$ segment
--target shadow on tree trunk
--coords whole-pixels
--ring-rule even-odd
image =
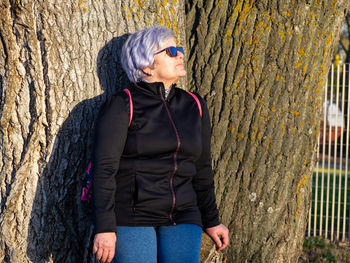
[[[83,203],[80,199],[81,192],[84,182],[84,172],[90,159],[94,125],[100,106],[113,94],[124,87],[128,81],[126,75],[122,69],[120,61],[121,48],[128,35],[112,38],[99,52],[97,62],[97,72],[104,94],[80,102],[70,113],[54,138],[55,142],[52,150],[46,149],[47,155],[42,157],[43,162],[42,169],[38,182],[32,209],[31,217],[28,229],[28,240],[27,256],[33,262],[90,262],[94,261],[92,254],[93,228],[91,214],[91,205]],[[46,136],[50,139],[50,127],[46,127]]]

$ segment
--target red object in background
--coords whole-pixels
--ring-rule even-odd
[[[323,120],[320,125],[320,144],[324,143],[323,142],[323,136],[325,136],[325,141],[328,142],[334,142],[336,137],[339,138],[341,135],[342,131],[342,127],[340,126],[337,127],[333,126],[326,125],[326,129],[324,132],[324,125]],[[343,129],[343,131],[344,133],[345,129]],[[329,134],[330,133],[332,134]]]

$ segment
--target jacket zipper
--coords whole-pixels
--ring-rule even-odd
[[[175,174],[177,170],[177,155],[181,144],[178,132],[175,124],[172,118],[169,110],[164,99],[161,88],[159,88],[160,94],[162,101],[172,125],[176,135],[177,141],[177,147],[175,152],[174,153],[174,169],[169,182],[172,195],[172,205],[171,209],[169,213],[169,218],[170,222],[174,225],[176,225],[175,221],[173,219],[173,213],[175,206],[176,199],[173,185],[173,181]]]

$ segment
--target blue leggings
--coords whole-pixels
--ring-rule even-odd
[[[192,263],[199,262],[202,231],[202,227],[192,224],[181,224],[174,226],[146,227],[139,227],[117,226],[117,239],[115,256],[112,263],[188,263]]]

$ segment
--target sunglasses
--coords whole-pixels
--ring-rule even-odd
[[[184,50],[183,47],[179,46],[180,47],[169,46],[171,47],[168,47],[153,54],[155,55],[160,53],[164,51],[166,51],[166,54],[170,57],[176,57],[178,53],[177,53],[178,51],[182,53],[183,54],[184,54]]]

